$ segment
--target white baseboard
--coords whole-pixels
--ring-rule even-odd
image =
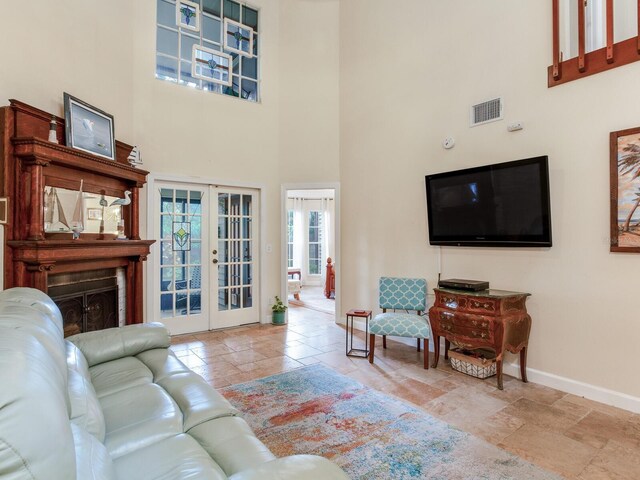
[[[527,376],[529,381],[535,383],[602,403],[630,411],[636,413],[640,413],[640,398],[623,393],[542,371],[527,367]],[[520,379],[520,366],[516,363],[505,363],[503,365],[503,372]],[[392,337],[397,341],[411,345],[415,345],[415,339]],[[364,331],[365,326],[364,321],[355,321],[354,328]],[[444,352],[444,339],[441,339],[441,352]],[[430,351],[434,352],[432,346],[430,341]]]

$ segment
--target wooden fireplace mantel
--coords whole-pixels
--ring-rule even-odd
[[[10,106],[0,108],[0,157],[2,162],[0,195],[10,198],[9,222],[5,227],[5,264],[4,281],[5,287],[28,286],[47,292],[50,275],[121,267],[125,269],[126,285],[126,318],[128,323],[142,323],[143,266],[154,240],[140,240],[139,211],[140,188],[144,186],[148,172],[128,165],[127,159],[132,147],[116,140],[116,162],[64,145],[64,120],[36,108],[15,100],[10,100]],[[81,179],[84,192],[123,198],[125,191],[131,191],[131,204],[123,208],[126,240],[117,240],[113,234],[82,234],[79,240],[72,240],[72,233],[46,233],[44,226],[44,189],[49,186],[77,190]],[[58,144],[47,141],[51,117],[56,117]]]

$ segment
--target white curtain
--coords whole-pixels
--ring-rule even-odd
[[[299,268],[303,268],[304,254],[304,246],[305,242],[304,238],[304,218],[303,199],[299,198],[293,198],[293,210],[294,214],[293,219],[293,267]]]
[[[322,252],[322,264],[321,266],[323,285],[326,280],[326,272],[327,258],[331,257],[335,264],[334,249],[334,237],[335,237],[333,229],[334,205],[333,199],[327,198],[322,198],[321,202],[322,218],[322,228],[323,230],[321,252]]]

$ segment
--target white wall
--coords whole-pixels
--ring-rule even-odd
[[[265,208],[263,246],[268,243],[274,246],[273,253],[267,254],[263,249],[265,272],[261,295],[266,318],[268,300],[280,291],[280,177],[283,170],[293,182],[319,177],[336,181],[338,174],[338,15],[337,0],[319,3],[305,0],[251,0],[251,4],[260,9],[261,103],[256,104],[155,80],[156,1],[35,0],[20,6],[20,17],[30,19],[28,24],[17,22],[13,4],[5,1],[0,4],[0,30],[7,41],[0,43],[3,71],[0,75],[0,98],[15,98],[62,116],[62,93],[66,91],[114,115],[116,138],[141,147],[145,168],[155,174],[203,177],[225,183],[248,183],[262,188]],[[142,193],[142,229],[144,233],[146,192]],[[323,40],[325,32],[332,33],[327,42]],[[311,119],[307,112],[317,112]],[[319,164],[318,157],[327,161]],[[321,153],[316,146],[323,145]]]
[[[343,308],[376,306],[377,278],[382,275],[423,275],[433,287],[437,274],[437,249],[428,245],[425,207],[424,174],[548,154],[550,159],[551,191],[554,246],[549,249],[443,248],[443,277],[487,279],[494,288],[532,292],[528,307],[533,319],[529,357],[530,368],[640,397],[635,353],[640,332],[637,310],[636,277],[640,256],[609,253],[609,132],[639,125],[640,97],[636,94],[640,72],[640,62],[550,89],[547,88],[547,67],[551,61],[551,1],[523,2],[488,0],[483,2],[404,0],[392,6],[381,0],[353,0],[340,3],[341,37],[340,89],[343,281]],[[505,103],[505,120],[475,128],[468,127],[469,106],[501,94]],[[441,140],[450,134],[456,138],[457,146],[449,152],[441,148]],[[526,130],[508,134],[506,124],[523,120]]]
[[[128,0],[97,1],[63,0],[56,1],[38,0],[17,5],[7,0],[1,0],[0,5],[0,19],[2,71],[0,75],[0,105],[6,105],[9,98],[20,100],[43,110],[63,116],[63,92],[67,92],[115,116],[115,134],[118,139],[127,142],[133,141],[133,79],[132,75],[134,20]]]
[[[339,0],[280,0],[281,21],[280,26],[280,127],[281,183],[332,182],[339,180],[339,111],[338,107],[339,87]]]

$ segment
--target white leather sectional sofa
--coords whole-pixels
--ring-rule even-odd
[[[322,457],[303,455],[277,459],[254,435],[249,426],[220,394],[178,360],[168,348],[171,339],[162,324],[144,324],[81,334],[64,340],[61,314],[50,298],[38,290],[18,288],[0,292],[0,478],[4,480],[30,479],[45,480],[187,480],[290,480],[348,479],[340,468]]]

